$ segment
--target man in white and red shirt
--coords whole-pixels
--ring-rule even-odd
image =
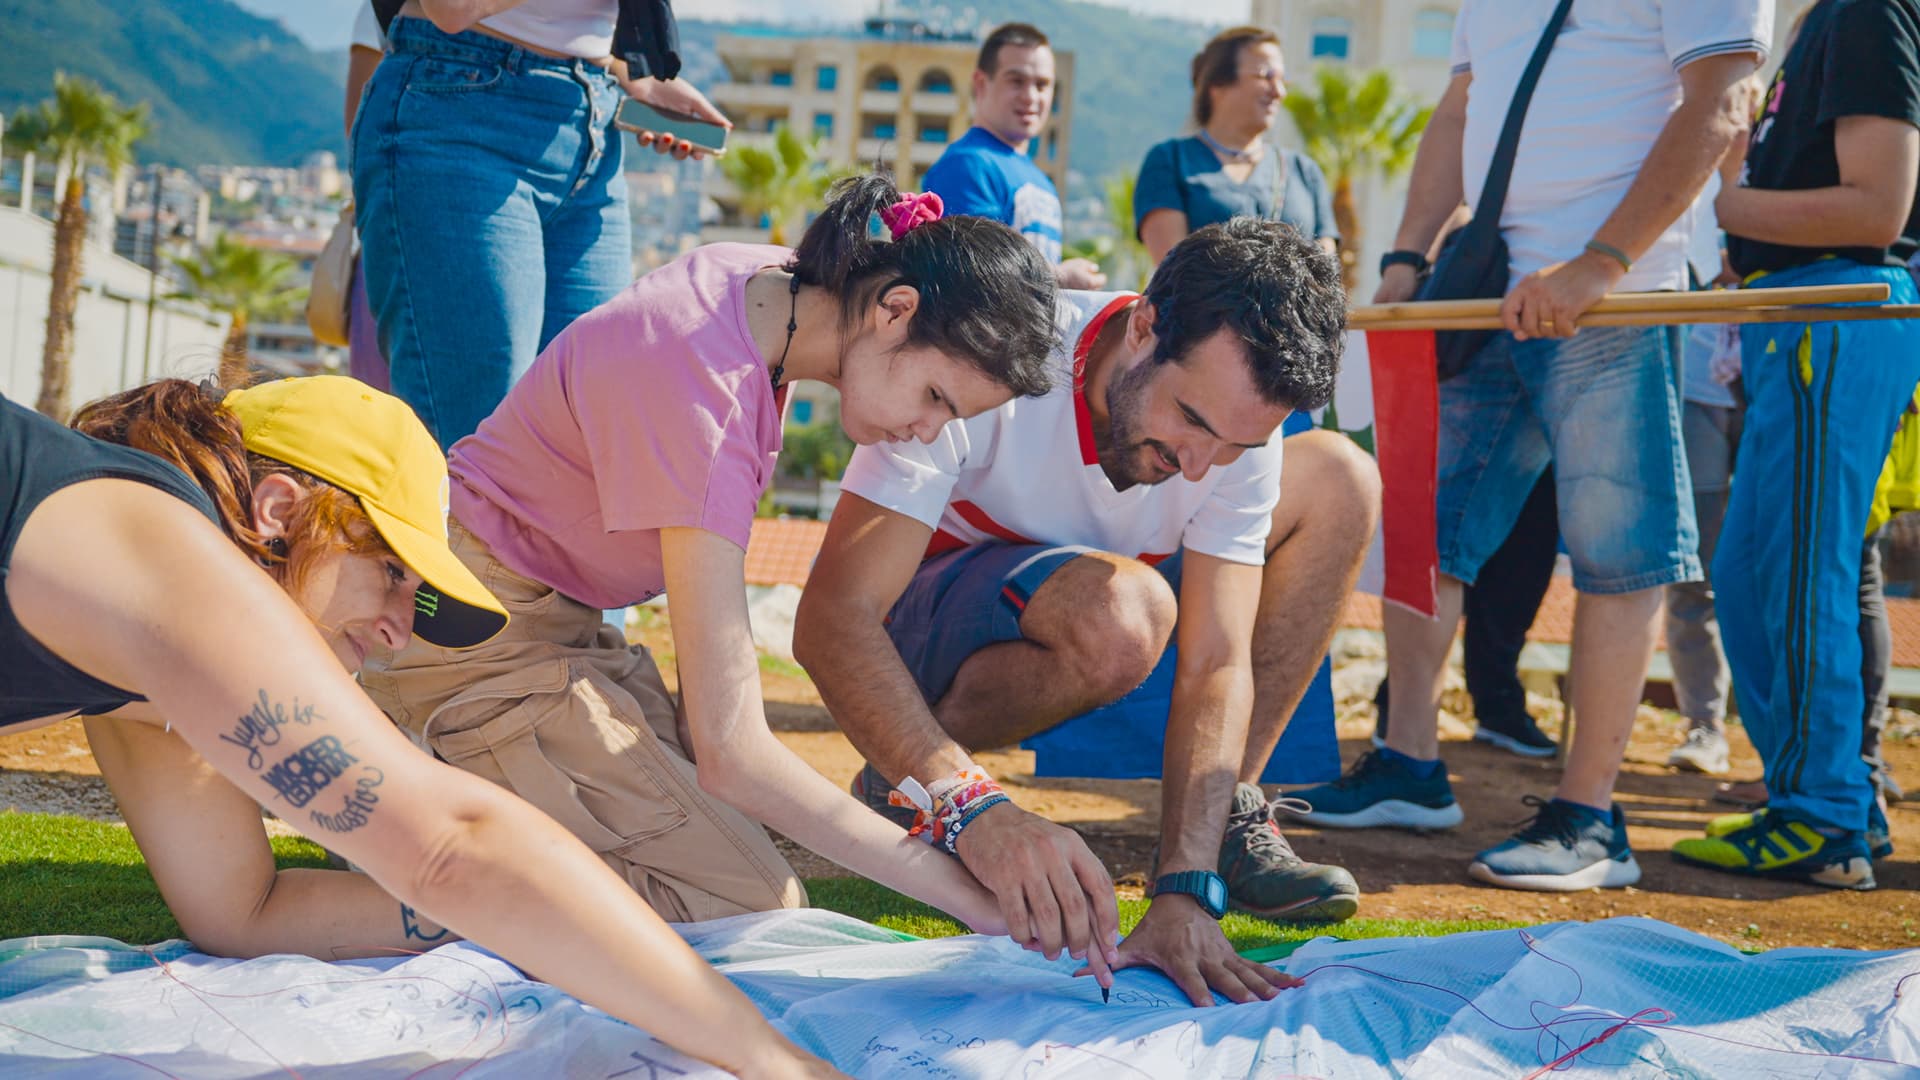
[[[1313,431],[1287,441],[1284,493],[1278,428],[1292,410],[1315,408],[1331,396],[1342,343],[1345,303],[1336,263],[1286,225],[1244,218],[1192,233],[1159,266],[1145,295],[1063,292],[1055,391],[947,425],[933,443],[868,446],[857,451],[799,611],[794,647],[842,728],[871,764],[854,786],[877,810],[894,813],[957,856],[999,899],[1014,937],[1054,957],[1065,942],[1086,941],[1112,885],[1077,833],[1017,808],[969,757],[970,750],[1005,746],[1130,695],[1172,643],[1179,651],[1167,729],[1161,841],[1152,907],[1124,944],[1103,950],[1110,966],[1154,965],[1202,1005],[1212,989],[1237,1002],[1269,997],[1292,979],[1235,955],[1215,922],[1227,906],[1302,919],[1344,919],[1357,909],[1358,886],[1343,868],[1302,863],[1279,833],[1257,779],[1324,653],[1378,517],[1379,485],[1371,460],[1341,435]]]

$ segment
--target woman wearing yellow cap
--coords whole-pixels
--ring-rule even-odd
[[[73,430],[0,399],[0,728],[16,731],[82,714],[93,750],[171,910],[199,948],[228,956],[293,951],[329,960],[430,943],[457,931],[686,1052],[746,1076],[838,1076],[832,1069],[787,1042],[587,849],[544,815],[491,784],[439,763],[406,742],[349,677],[369,651],[399,649],[414,634],[454,649],[481,643],[507,625],[503,608],[447,549],[444,516],[447,470],[431,437],[403,403],[344,377],[280,381],[225,394],[173,379],[132,390],[82,409]],[[364,867],[367,873],[275,870],[258,806]]]

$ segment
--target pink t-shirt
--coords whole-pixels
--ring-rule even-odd
[[[451,512],[511,569],[590,606],[608,608],[647,600],[665,589],[658,529],[697,526],[746,548],[758,499],[771,481],[781,438],[783,394],[776,395],[744,316],[744,287],[757,270],[786,263],[790,250],[767,245],[705,245],[644,276],[613,299],[580,317],[559,334],[474,434],[457,442],[450,454]]]

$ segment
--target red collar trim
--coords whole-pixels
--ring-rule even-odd
[[[1083,464],[1093,465],[1099,462],[1091,424],[1090,409],[1085,396],[1085,369],[1092,346],[1107,322],[1115,313],[1139,299],[1139,294],[1125,293],[1114,298],[1093,317],[1079,335],[1074,348],[1072,374],[1072,387],[1076,422]]]

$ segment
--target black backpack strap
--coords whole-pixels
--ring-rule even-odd
[[[404,0],[372,0],[378,23],[383,34],[388,33],[392,22],[401,8],[404,4]]]
[[[1497,228],[1517,151],[1518,142],[1528,106],[1549,54],[1569,14],[1573,0],[1560,0],[1531,56],[1515,90],[1473,218],[1473,223],[1485,223],[1481,226]]]

